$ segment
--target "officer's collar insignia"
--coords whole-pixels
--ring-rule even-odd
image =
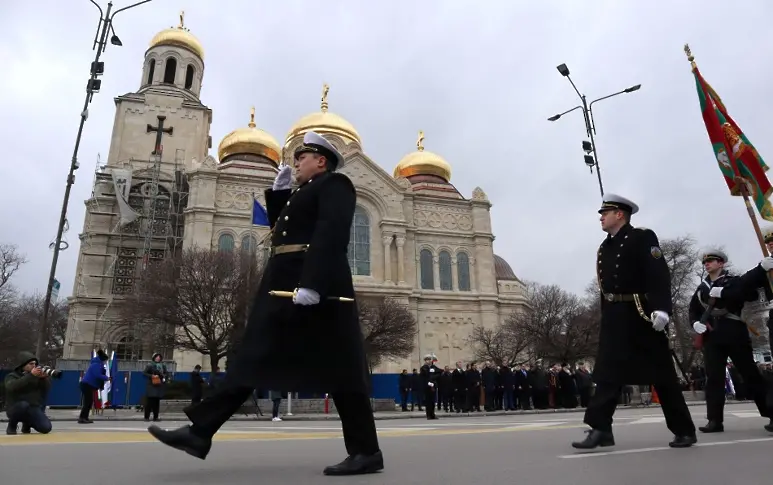
[[[661,249],[657,246],[652,246],[650,250],[651,254],[653,258],[657,259],[661,258],[663,254]]]

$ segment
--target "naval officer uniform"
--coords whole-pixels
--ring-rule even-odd
[[[597,276],[601,300],[601,322],[598,353],[593,374],[597,386],[585,413],[584,422],[591,427],[584,441],[571,443],[574,448],[589,449],[599,446],[613,446],[612,420],[623,385],[654,385],[660,399],[667,426],[675,434],[675,439],[668,444],[672,447],[688,447],[696,442],[695,428],[678,381],[666,332],[672,310],[670,273],[656,234],[651,229],[635,228],[630,223],[630,217],[638,212],[638,206],[626,198],[613,194],[605,194],[600,209],[602,228],[608,235],[599,248],[597,256]]]
[[[272,188],[265,191],[269,221],[272,228],[271,253],[255,298],[242,341],[235,355],[222,390],[198,404],[184,409],[193,424],[170,432],[153,426],[148,431],[161,442],[202,459],[209,453],[212,437],[249,397],[254,388],[291,392],[330,393],[341,419],[345,445],[348,456],[342,463],[324,469],[326,475],[348,475],[374,472],[383,469],[383,460],[378,442],[373,413],[369,398],[369,374],[347,252],[356,203],[356,190],[348,177],[334,171],[343,164],[343,157],[329,141],[314,132],[308,132],[294,154],[297,189],[291,190],[292,167],[282,165]],[[276,290],[292,297],[276,296]]]

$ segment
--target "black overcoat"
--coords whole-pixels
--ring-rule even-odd
[[[670,271],[661,251],[657,236],[652,230],[633,227],[628,223],[613,236],[608,235],[599,248],[597,260],[597,274],[601,295],[601,323],[598,354],[592,376],[595,381],[618,385],[638,384],[647,385],[677,378],[672,358],[666,331],[653,330],[651,319],[652,312],[657,310],[672,314]],[[639,306],[633,299],[634,294],[639,296]]]
[[[273,249],[285,245],[309,244],[307,251],[273,255],[268,261],[251,310],[243,341],[235,356],[235,364],[226,375],[232,383],[266,389],[296,392],[300,391],[321,393],[369,391],[369,375],[356,302],[345,302],[327,299],[331,297],[355,298],[347,251],[356,203],[356,192],[351,180],[341,173],[325,172],[293,190],[266,191],[267,214],[273,231],[271,242]],[[303,306],[294,304],[291,298],[271,296],[270,290],[291,291],[297,288],[307,288],[319,293],[322,299],[318,305]]]

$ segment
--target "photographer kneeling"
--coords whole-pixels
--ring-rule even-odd
[[[6,433],[10,435],[17,434],[18,423],[22,423],[22,433],[29,434],[33,428],[39,433],[46,434],[50,432],[52,428],[51,422],[43,411],[42,405],[51,385],[48,375],[38,364],[38,360],[31,352],[21,352],[19,358],[20,364],[10,373],[5,377],[6,411],[9,421]]]

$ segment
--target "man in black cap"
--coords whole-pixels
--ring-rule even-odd
[[[585,413],[584,422],[591,427],[584,441],[571,443],[574,448],[588,449],[615,444],[612,428],[613,415],[623,386],[627,384],[653,384],[659,397],[667,426],[676,436],[669,446],[680,448],[691,446],[697,442],[694,425],[677,378],[666,331],[672,309],[670,272],[659,245],[658,237],[652,230],[632,227],[630,223],[631,215],[638,212],[638,206],[628,199],[612,194],[605,194],[600,211],[601,227],[608,235],[599,248],[597,260],[597,275],[600,292],[602,316],[598,351],[593,376],[597,386]]]
[[[724,432],[723,413],[725,401],[725,387],[726,365],[728,356],[740,374],[749,395],[753,396],[761,416],[770,420],[764,429],[773,432],[773,403],[767,403],[767,386],[754,360],[752,344],[746,323],[740,318],[745,303],[759,300],[758,288],[766,282],[765,272],[760,265],[740,277],[730,275],[724,268],[727,258],[725,251],[714,248],[703,251],[702,260],[707,275],[697,289],[690,302],[689,313],[695,331],[701,335],[707,380],[705,388],[708,424],[698,429],[705,433]],[[700,321],[703,314],[708,311],[713,299],[713,305],[706,321]]]
[[[325,475],[351,475],[376,472],[384,468],[369,396],[370,380],[347,252],[356,203],[355,187],[347,176],[333,172],[343,163],[343,158],[331,143],[316,133],[308,132],[294,155],[297,189],[291,190],[291,171],[289,166],[281,166],[272,189],[266,191],[267,211],[272,228],[271,254],[255,299],[241,345],[220,389],[197,405],[190,406],[184,410],[193,424],[170,432],[151,425],[149,432],[160,441],[202,459],[209,453],[214,433],[246,402],[254,388],[269,389],[284,392],[330,393],[341,419],[347,458],[339,464],[325,468]]]

